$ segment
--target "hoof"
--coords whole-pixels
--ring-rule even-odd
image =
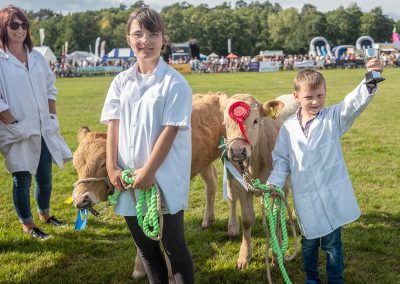
[[[208,219],[207,219],[202,222],[202,228],[203,230],[206,229],[210,228],[212,226],[214,219],[212,218]]]
[[[146,274],[147,273],[143,272],[133,271],[132,275],[133,279],[140,279],[145,278]]]
[[[227,235],[231,238],[236,238],[239,234],[239,228],[237,227],[229,227],[228,230]]]
[[[237,269],[242,271],[246,269],[249,263],[249,261],[247,260],[240,260],[240,258],[237,262]]]

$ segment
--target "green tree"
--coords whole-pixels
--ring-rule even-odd
[[[336,45],[349,44],[354,44],[359,36],[360,20],[362,13],[360,7],[355,4],[351,4],[348,8],[344,9],[342,5],[337,9],[326,13],[327,26],[326,28],[327,36],[328,40],[332,42]]]
[[[304,52],[307,45],[307,43],[301,40],[302,27],[301,26],[301,16],[298,11],[294,8],[289,8],[272,15],[268,19],[268,26],[270,34],[270,40],[271,44],[270,46],[274,49],[282,49],[287,52],[292,53]]]
[[[316,7],[309,4],[303,6],[301,13],[301,26],[300,39],[305,45],[302,49],[306,51],[308,44],[311,40],[313,38],[317,36],[321,36],[326,37],[326,26],[327,24],[325,15],[321,12],[317,11]]]
[[[207,4],[193,5],[186,2],[177,3],[164,7],[161,12],[166,25],[167,34],[172,42],[185,42],[196,39],[199,44],[201,52],[207,54],[213,51],[224,56],[227,52],[227,40],[232,38],[232,51],[241,55],[257,55],[260,50],[271,49],[283,49],[285,53],[302,53],[307,51],[309,42],[315,36],[325,36],[332,45],[353,44],[360,35],[370,35],[377,42],[390,41],[393,24],[400,32],[400,21],[395,21],[382,13],[382,9],[378,7],[364,14],[356,4],[352,4],[346,8],[340,7],[335,10],[324,13],[317,10],[315,6],[306,3],[299,12],[296,8],[284,9],[277,3],[253,1],[249,3],[243,0],[237,0],[231,8],[231,2],[224,2],[211,9]],[[62,15],[47,9],[42,9],[36,12],[31,11],[27,13],[31,23],[31,33],[35,45],[39,45],[39,29],[44,27],[46,36],[44,44],[51,47],[56,54],[60,55],[65,41],[69,41],[69,52],[76,50],[88,50],[89,45],[93,46],[97,37],[107,42],[107,48],[106,52],[115,47],[127,46],[126,37],[126,22],[131,12],[146,6],[145,2],[141,0],[136,2],[128,8],[125,4],[106,9]]]
[[[376,42],[382,42],[391,41],[392,33],[392,29],[395,22],[387,16],[383,14],[381,7],[376,7],[369,12],[362,15],[361,20],[360,31],[362,35],[368,35],[372,37]]]

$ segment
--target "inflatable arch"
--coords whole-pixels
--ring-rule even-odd
[[[362,36],[358,38],[356,42],[356,48],[359,50],[363,48],[373,47],[374,43],[374,40],[369,36]]]
[[[309,55],[328,56],[332,57],[332,54],[330,46],[327,40],[323,37],[316,37],[311,40],[309,48]]]
[[[355,46],[353,45],[339,45],[341,46],[337,46],[332,49],[333,55],[334,53],[335,58],[339,58],[343,53],[347,52],[348,47],[349,48],[353,48],[354,50]]]

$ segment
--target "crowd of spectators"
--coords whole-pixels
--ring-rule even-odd
[[[122,67],[122,69],[120,68],[117,70],[126,70],[136,62],[135,58],[128,59],[122,59],[101,61],[99,60],[93,62],[86,60],[68,61],[70,62],[60,63],[58,62],[50,63],[50,67],[51,69],[57,77],[73,77],[80,76],[87,73],[81,71],[83,70],[87,70],[91,68],[94,69],[97,67]],[[110,75],[115,75],[114,72],[110,72],[109,71]],[[100,73],[104,75],[106,74]]]
[[[229,59],[225,57],[209,57],[205,60],[201,61],[195,58],[187,62],[181,62],[190,64],[194,72],[210,73],[244,71],[251,71],[250,69],[251,62],[272,62],[278,65],[280,70],[292,70],[301,68],[307,66],[313,67],[318,69],[341,68],[351,68],[364,67],[364,59],[353,54],[342,53],[338,58],[327,56],[320,56],[304,54],[292,55],[293,54],[274,56],[256,56],[252,58],[248,56],[239,57],[234,59]],[[400,51],[394,52],[381,52],[380,57],[382,64],[386,67],[400,67]]]
[[[235,58],[228,58],[223,56],[217,57],[207,57],[204,61],[197,58],[187,59],[189,58],[181,58],[176,61],[169,60],[168,64],[190,64],[193,72],[198,73],[244,72],[253,71],[251,68],[252,63],[263,62],[272,62],[278,65],[280,70],[292,70],[307,67],[313,67],[318,69],[341,68],[352,68],[363,67],[364,63],[363,59],[352,54],[343,53],[339,57],[321,56],[302,54],[293,55],[261,56],[259,55],[252,58],[249,56],[243,56]],[[62,64],[58,63],[51,63],[50,67],[57,76],[64,77],[68,77],[81,76],[88,73],[80,72],[88,67],[120,67],[118,72],[127,69],[135,63],[135,58],[123,59],[91,62],[86,60],[75,61]],[[393,52],[380,52],[380,59],[385,67],[400,67],[400,50]],[[116,71],[109,71],[109,75],[115,75]],[[100,72],[101,76],[106,74]]]

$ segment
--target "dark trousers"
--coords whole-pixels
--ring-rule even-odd
[[[41,151],[39,163],[36,174],[34,177],[35,181],[35,185],[34,194],[39,214],[40,213],[45,213],[49,212],[52,187],[52,157],[42,137]],[[32,180],[32,176],[28,171],[12,172],[13,184],[13,204],[20,222],[24,224],[32,222],[33,221],[30,204],[30,196],[29,192]]]
[[[306,273],[306,284],[312,284],[321,283],[318,267],[318,250],[321,245],[322,250],[326,252],[327,258],[326,269],[328,277],[328,284],[340,284],[344,283],[343,273],[344,269],[343,251],[341,237],[341,226],[338,229],[327,235],[320,238],[312,239],[306,239],[303,235],[301,240],[302,246],[302,251],[304,270]]]
[[[162,236],[161,240],[166,254],[170,260],[173,276],[177,284],[189,284],[194,283],[193,263],[184,237],[184,212],[183,210],[173,215],[167,214],[163,214],[164,222]],[[146,237],[139,225],[136,216],[125,216],[126,222],[136,245],[139,253],[141,255],[146,272],[150,283],[168,283],[168,272],[163,252],[161,250],[159,242]]]

